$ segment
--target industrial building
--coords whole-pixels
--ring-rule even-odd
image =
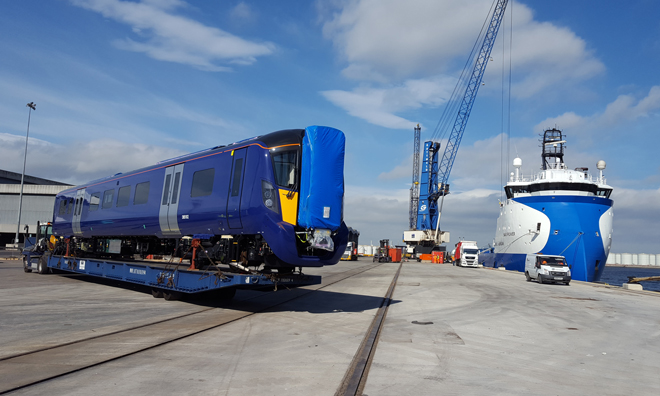
[[[25,175],[24,180],[22,205],[20,226],[19,243],[23,242],[25,228],[27,224],[31,233],[35,233],[38,220],[43,222],[52,220],[53,209],[55,197],[59,192],[73,186],[67,184],[37,177]],[[20,189],[21,191],[21,174],[0,169],[0,248],[14,242],[17,226]]]

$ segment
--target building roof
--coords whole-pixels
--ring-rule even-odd
[[[26,175],[25,174],[24,181],[24,185],[51,185],[68,186],[68,184],[47,179]],[[0,184],[21,184],[21,173],[12,172],[0,169]]]

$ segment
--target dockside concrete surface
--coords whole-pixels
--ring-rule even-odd
[[[158,348],[94,367],[15,392],[15,394],[72,395],[160,394],[296,395],[335,394],[390,284],[398,265],[392,264],[378,267],[272,309]],[[163,310],[156,314],[148,313],[155,307],[166,309],[172,302],[154,299],[148,294],[113,288],[105,293],[122,297],[113,299],[90,290],[109,286],[80,283],[84,289],[74,299],[68,286],[71,280],[56,276],[41,276],[21,273],[17,276],[51,280],[50,293],[101,309],[107,306],[116,305],[107,313],[109,321],[127,319],[127,327],[142,302],[144,315],[154,320],[163,317]],[[231,308],[217,308],[223,310],[254,308],[260,298],[270,298],[264,293],[239,291]],[[355,268],[371,265],[371,261],[343,264],[318,270],[327,280],[333,274]],[[26,317],[44,315],[43,309],[32,311],[30,305],[30,290],[15,290],[13,294],[24,294],[26,299],[21,302]],[[52,321],[72,324],[65,304],[61,304],[57,314],[51,317]],[[174,302],[173,314],[200,308],[190,303]],[[43,333],[54,330],[61,333],[61,325],[34,320],[36,327],[44,326]],[[20,344],[24,341],[12,337],[6,341],[0,333],[0,350],[13,342]],[[13,324],[2,330],[13,332],[18,323],[12,320]],[[100,328],[106,323],[100,316],[95,319]],[[107,345],[108,350],[122,348],[122,345]],[[122,307],[129,307],[127,316],[122,315]],[[34,301],[41,301],[44,296],[40,294]],[[11,298],[7,292],[1,299]],[[137,342],[127,338],[126,343]],[[286,290],[276,292],[283,295]]]
[[[574,282],[570,286],[527,283],[521,273],[404,262],[364,391],[364,395],[513,394],[572,394],[579,395],[660,394],[660,294],[651,292],[638,292]],[[23,389],[14,394],[47,395],[181,394],[190,395],[334,395],[399,265],[388,263],[271,309],[160,347],[119,359]],[[145,292],[82,281],[74,276],[24,274],[18,262],[0,263],[0,357],[46,344],[121,328],[206,309],[198,304],[154,299]],[[267,294],[239,291],[233,306],[217,308],[218,312],[259,304],[253,299],[267,298]],[[370,259],[307,271],[326,276],[370,264]]]
[[[531,395],[659,395],[660,389],[660,293],[627,291],[621,288],[573,281],[570,286],[526,282],[523,273],[424,264],[404,266],[393,297],[401,301],[390,308],[364,391],[364,395]]]

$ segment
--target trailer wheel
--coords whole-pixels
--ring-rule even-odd
[[[180,292],[167,290],[162,292],[163,294],[163,298],[168,301],[175,301],[180,299],[181,298],[181,294]]]
[[[41,256],[39,259],[37,267],[37,272],[40,274],[46,274],[50,273],[50,269],[47,265],[47,262],[45,256]]]
[[[533,279],[530,277],[528,272],[526,271],[525,273],[526,281],[529,282]]]
[[[23,262],[24,272],[29,273],[33,272],[29,265],[27,258],[27,257],[24,256],[23,258]]]
[[[153,298],[162,298],[164,297],[163,293],[163,289],[153,288],[151,290]]]

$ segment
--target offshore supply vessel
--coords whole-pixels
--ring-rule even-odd
[[[588,174],[588,168],[568,169],[563,159],[565,141],[561,131],[554,128],[544,131],[542,143],[542,170],[530,179],[523,179],[519,171],[523,161],[516,157],[512,163],[515,169],[505,187],[506,201],[500,203],[500,213],[493,247],[479,258],[486,267],[504,267],[508,270],[525,272],[525,261],[527,254],[563,255],[571,268],[572,279],[591,282],[600,280],[611,247],[613,212],[612,187],[607,185],[602,173],[606,166],[605,161],[598,161],[599,176],[595,178]]]

